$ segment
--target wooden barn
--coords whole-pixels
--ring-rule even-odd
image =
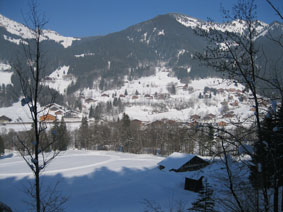
[[[207,166],[208,164],[209,166],[209,162],[195,155],[192,154],[176,153],[177,152],[173,153],[165,159],[158,164],[160,168],[163,167],[165,167],[162,169],[169,171],[181,172],[192,171],[198,170]]]
[[[202,183],[203,176],[201,177],[197,180],[191,178],[187,178],[186,176],[185,181],[184,190],[187,190],[195,192],[199,192],[203,187],[203,181]]]

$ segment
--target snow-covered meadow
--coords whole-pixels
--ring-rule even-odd
[[[213,163],[201,171],[186,172],[182,173],[168,172],[168,170],[158,170],[158,164],[165,158],[157,156],[140,154],[140,155],[116,152],[73,150],[69,150],[60,154],[44,171],[41,179],[44,186],[51,186],[60,181],[59,188],[63,195],[67,196],[66,211],[70,212],[97,211],[144,211],[146,207],[145,201],[160,205],[164,210],[169,211],[170,208],[175,208],[182,203],[185,209],[191,207],[191,203],[197,198],[197,193],[184,190],[184,181],[185,177],[189,177],[197,179],[201,176],[205,176],[215,191],[221,187],[217,181],[215,176],[223,176],[225,172],[221,168],[218,163]],[[0,200],[8,205],[15,211],[27,211],[27,205],[22,201],[26,200],[27,196],[23,191],[29,182],[33,182],[33,175],[21,157],[13,152],[0,158]]]

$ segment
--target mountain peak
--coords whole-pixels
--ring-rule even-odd
[[[0,27],[4,27],[9,33],[17,36],[24,40],[27,39],[33,39],[34,37],[29,28],[23,24],[19,23],[8,18],[0,14]],[[76,40],[80,40],[81,39],[70,37],[65,37],[61,35],[54,31],[50,30],[43,30],[43,35],[42,40],[52,40],[56,42],[61,44],[64,48],[66,48],[72,45],[72,42]]]

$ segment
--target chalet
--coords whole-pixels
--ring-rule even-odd
[[[216,124],[220,127],[224,127],[227,126],[227,123],[223,121],[221,121]]]
[[[194,120],[194,121],[187,124],[191,127],[197,128],[199,125],[199,123],[198,122]]]
[[[233,100],[235,98],[232,96],[228,96],[228,100]]]
[[[170,98],[170,94],[166,93],[162,93],[160,94],[156,94],[155,97],[157,99],[164,100]]]
[[[269,103],[267,100],[260,100],[259,103],[260,106],[268,107]]]
[[[167,120],[166,122],[171,125],[176,125],[178,123],[174,120]]]
[[[217,90],[219,93],[224,93],[225,90],[222,88],[221,88]]]
[[[149,98],[151,96],[149,94],[145,94],[144,97]]]
[[[126,95],[120,94],[119,97],[124,98],[125,96]]]
[[[139,120],[135,119],[131,121],[131,124],[134,126],[141,127],[143,124],[143,122]]]
[[[85,98],[85,103],[90,104],[95,102],[95,100],[91,98],[87,98],[86,100]]]
[[[251,107],[249,111],[255,112],[256,110],[256,108],[255,107]]]
[[[228,103],[227,101],[222,101],[224,102],[219,103],[224,106],[229,104]]]
[[[0,118],[0,123],[5,123],[10,122],[13,120],[4,115],[3,114]]]
[[[203,190],[203,184],[202,182],[203,176],[202,176],[197,180],[189,178],[186,177],[185,180],[184,190],[190,190],[188,191],[199,192],[202,188]]]
[[[211,113],[206,116],[208,116],[212,119],[216,118],[216,115],[215,115]]]
[[[150,124],[152,127],[159,127],[163,125],[164,123],[164,122],[160,120],[157,120],[153,122]]]
[[[199,120],[201,117],[198,115],[195,114],[189,117],[191,118],[189,119],[194,120]]]
[[[53,107],[50,107],[50,111],[55,111],[59,110],[59,108],[55,106],[51,106]]]
[[[46,81],[52,81],[54,79],[52,78],[48,76],[47,76],[43,79]]]
[[[55,112],[56,117],[58,115],[63,115],[63,111],[58,110],[58,111]]]
[[[223,118],[233,118],[235,116],[233,111],[230,112],[223,115]]]
[[[56,116],[50,115],[52,114],[48,114],[46,115],[40,116],[40,121],[55,121],[56,120]]]
[[[131,97],[133,98],[131,99],[138,99],[139,97],[135,95]]]
[[[203,119],[206,121],[208,121],[214,119],[216,116],[215,115],[210,113],[211,114],[207,114],[206,117],[205,115]]]
[[[237,92],[236,91],[236,89],[234,88],[230,88],[226,90],[231,93]]]
[[[109,95],[107,94],[103,94],[100,96],[105,97],[109,97]]]
[[[183,90],[187,90],[188,88],[188,84],[186,84],[183,86]]]
[[[77,112],[71,111],[69,111],[65,113],[64,118],[69,119],[78,119],[81,117],[79,117]]]
[[[199,170],[209,165],[209,162],[208,162],[197,156],[192,154],[188,154],[180,153],[175,152],[170,155],[165,159],[158,164],[159,166],[161,165],[165,167],[164,170],[169,171],[179,172],[183,172]]]
[[[235,107],[239,106],[239,102],[236,100],[232,103],[229,104],[234,107]]]

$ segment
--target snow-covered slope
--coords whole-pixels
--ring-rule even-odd
[[[0,85],[5,84],[5,85],[10,84],[11,84],[11,80],[12,72],[10,71],[11,67],[9,64],[1,63],[0,64]]]
[[[18,44],[21,42],[26,43],[22,39],[30,39],[34,38],[29,28],[24,25],[9,19],[4,16],[0,14],[0,27],[4,27],[8,32],[21,38],[23,38],[21,39],[16,39],[10,38],[6,35],[4,35],[4,39]],[[73,41],[78,40],[80,39],[76,38],[70,37],[65,37],[61,35],[54,31],[48,30],[43,30],[43,35],[42,40],[52,40],[58,43],[59,43],[66,48],[71,46]]]
[[[213,29],[218,30],[223,32],[227,31],[229,32],[233,32],[241,34],[247,29],[247,24],[245,21],[239,20],[235,20],[231,22],[225,23],[219,23],[205,22],[189,16],[178,14],[173,14],[177,21],[187,27],[193,28],[194,29],[198,27],[199,27],[205,30]],[[263,22],[259,21],[258,20],[256,29],[258,33],[266,29],[269,25]]]
[[[224,197],[228,198],[229,194],[224,192],[226,184],[223,180],[227,174],[222,163],[216,161],[200,171],[194,171],[181,173],[169,172],[166,170],[159,170],[156,165],[165,158],[151,155],[139,155],[115,152],[69,150],[66,152],[62,152],[46,169],[41,177],[43,185],[53,186],[55,182],[59,182],[58,189],[62,194],[67,196],[66,211],[70,212],[105,211],[125,212],[126,211],[146,211],[147,202],[160,205],[165,212],[177,208],[182,203],[185,209],[190,208],[192,202],[194,202],[199,194],[184,189],[185,176],[195,179],[199,179],[202,175],[208,181],[214,191],[215,198],[220,199]],[[33,181],[32,173],[22,158],[14,153],[0,159],[0,183],[1,187],[0,200],[12,207],[13,211],[26,211],[27,207],[22,200],[27,198],[25,193],[20,191],[22,187],[28,183]],[[219,206],[217,200],[215,208],[218,212],[225,212]],[[243,181],[247,180],[247,175],[241,176]],[[238,164],[234,164],[233,169],[237,168]]]
[[[70,67],[68,66],[61,66],[49,75],[50,76],[46,78],[48,79],[44,81],[44,84],[56,90],[60,93],[62,94],[66,93],[66,90],[67,88],[71,83],[76,81],[76,78],[69,74],[68,73]]]
[[[83,99],[82,104],[86,106],[83,111],[86,115],[91,105],[94,107],[100,102],[113,102],[114,98],[120,98],[122,102],[126,105],[125,112],[129,115],[131,119],[137,119],[146,122],[150,122],[163,119],[175,120],[181,122],[186,122],[191,121],[191,116],[197,114],[203,119],[209,114],[213,114],[217,117],[207,122],[224,121],[223,115],[226,113],[223,108],[223,104],[227,104],[229,111],[234,113],[233,118],[246,118],[254,112],[249,111],[251,107],[251,103],[248,99],[248,93],[243,93],[244,86],[238,84],[230,83],[219,78],[211,78],[191,80],[189,83],[183,83],[172,75],[172,71],[163,66],[156,68],[156,74],[153,76],[145,77],[135,80],[131,80],[125,79],[125,84],[121,88],[112,90],[102,91],[98,89],[85,89],[79,93],[84,95],[86,99],[93,99],[93,103],[86,103]],[[113,120],[113,115],[104,115],[104,119]],[[175,89],[175,93],[168,92],[173,85]],[[98,82],[94,82],[94,87],[98,86]]]

